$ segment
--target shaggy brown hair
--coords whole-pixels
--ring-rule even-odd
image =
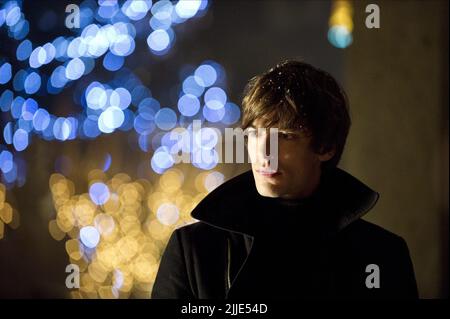
[[[336,166],[339,162],[343,151],[351,123],[348,108],[348,100],[346,94],[334,78],[328,73],[304,62],[288,60],[275,66],[268,71],[251,79],[245,89],[242,104],[243,112],[241,126],[244,130],[253,124],[258,119],[262,121],[265,127],[276,127],[280,129],[303,130],[312,136],[311,148],[317,153],[322,154],[335,149],[335,156],[325,163],[323,168]]]

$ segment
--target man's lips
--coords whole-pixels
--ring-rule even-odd
[[[282,174],[278,171],[263,169],[256,169],[257,173],[265,177],[274,177],[279,175]]]

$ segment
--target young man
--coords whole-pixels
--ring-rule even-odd
[[[253,169],[228,181],[209,194],[193,211],[191,216],[200,221],[174,230],[163,255],[152,293],[153,298],[405,298],[417,298],[418,294],[412,265],[406,243],[402,238],[361,219],[375,204],[379,195],[354,177],[336,167],[343,151],[350,125],[346,95],[336,81],[327,73],[303,62],[287,61],[252,79],[247,86],[243,102],[242,128],[247,130],[247,146]],[[273,134],[268,128],[278,128],[278,153],[267,156]]]

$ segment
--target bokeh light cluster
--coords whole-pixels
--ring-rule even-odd
[[[80,288],[72,292],[73,298],[125,298],[132,297],[149,298],[162,252],[170,235],[175,228],[194,222],[190,215],[192,208],[211,191],[224,181],[224,175],[217,171],[204,172],[189,178],[179,169],[173,168],[166,171],[154,182],[144,179],[132,180],[127,174],[119,173],[109,179],[104,171],[97,169],[89,172],[89,186],[86,193],[76,194],[74,182],[60,174],[53,174],[49,182],[57,218],[50,220],[48,227],[51,235],[57,241],[65,240],[65,246],[70,262],[79,266],[81,275]]]
[[[335,0],[333,4],[329,21],[328,41],[335,47],[338,48],[343,49],[351,45],[353,41],[352,33],[353,29],[353,7],[350,1],[346,0]]]
[[[65,141],[80,138],[92,139],[104,134],[112,133],[117,130],[128,131],[134,128],[142,142],[155,130],[167,130],[175,127],[178,117],[175,113],[176,106],[160,107],[159,102],[151,97],[150,89],[144,86],[132,72],[124,66],[125,59],[134,53],[137,39],[146,37],[149,55],[166,55],[175,43],[175,28],[192,18],[204,15],[208,7],[208,0],[182,0],[174,2],[164,0],[156,2],[149,0],[125,1],[107,0],[85,0],[79,5],[80,13],[80,28],[74,30],[75,36],[60,36],[51,41],[39,45],[26,38],[29,32],[29,25],[22,10],[22,1],[6,1],[0,9],[0,27],[7,27],[9,37],[16,47],[16,61],[8,61],[4,58],[0,58],[0,84],[10,87],[0,90],[0,108],[5,118],[9,118],[1,128],[4,144],[0,144],[1,150],[8,151],[0,159],[2,170],[1,180],[8,189],[23,184],[25,176],[20,176],[19,168],[19,156],[13,153],[25,151],[29,147],[33,135],[48,141],[53,140]],[[83,111],[71,116],[56,116],[49,111],[47,105],[39,105],[40,97],[60,94],[65,88],[75,86],[74,95],[75,103],[83,106]],[[108,71],[117,72],[112,86],[95,81],[86,86],[79,81],[101,66]],[[46,32],[54,23],[55,18],[50,10],[40,19],[39,28]],[[136,22],[148,18],[148,28],[136,27]],[[96,63],[99,58],[103,58],[100,64]],[[144,151],[153,151],[158,146]],[[16,69],[17,64],[23,66]],[[134,110],[129,108],[132,103]]]
[[[181,65],[170,90],[174,91],[173,101],[169,103],[147,84],[127,61],[144,50],[147,58],[158,62],[176,48],[178,26],[206,14],[209,4],[207,0],[152,1],[148,0],[85,0],[80,3],[80,28],[40,43],[29,37],[29,23],[24,16],[22,1],[5,1],[0,8],[0,31],[6,30],[8,45],[13,48],[14,56],[0,58],[0,107],[2,119],[0,153],[0,239],[5,235],[5,224],[13,229],[19,226],[19,214],[6,200],[7,190],[25,185],[27,168],[26,155],[35,140],[62,142],[81,140],[87,143],[104,135],[127,133],[130,148],[122,152],[138,151],[148,156],[145,165],[139,168],[141,178],[134,180],[125,172],[116,174],[108,173],[115,152],[107,153],[102,168],[90,170],[81,187],[63,171],[72,162],[69,156],[60,156],[55,162],[56,173],[51,174],[49,185],[55,213],[48,222],[49,233],[55,241],[64,241],[69,263],[78,265],[81,272],[80,289],[70,291],[73,298],[108,298],[149,297],[161,256],[171,232],[177,227],[194,222],[189,214],[199,201],[225,180],[224,174],[216,170],[219,160],[216,148],[220,142],[218,134],[226,127],[236,125],[241,116],[239,107],[231,101],[226,91],[226,72],[220,64],[212,60]],[[47,32],[57,27],[54,11],[48,10],[39,19],[37,26],[40,31]],[[181,154],[191,159],[191,165],[176,166],[175,154]],[[194,131],[193,120],[199,121],[203,126],[200,131]],[[51,107],[59,96],[62,109]],[[84,189],[84,193],[78,194],[75,189]]]

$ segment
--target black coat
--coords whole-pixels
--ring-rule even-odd
[[[337,168],[322,174],[319,190],[310,198],[294,206],[288,206],[278,200],[260,196],[257,192],[251,170],[221,185],[207,196],[194,210],[191,215],[197,222],[178,228],[172,233],[162,258],[152,291],[152,298],[203,299],[263,298],[417,298],[418,294],[413,268],[406,243],[402,238],[382,228],[361,219],[377,202],[379,195],[354,177]],[[375,264],[378,268],[379,288],[365,285],[376,282],[374,268]],[[292,216],[285,224],[279,222],[284,216]]]

